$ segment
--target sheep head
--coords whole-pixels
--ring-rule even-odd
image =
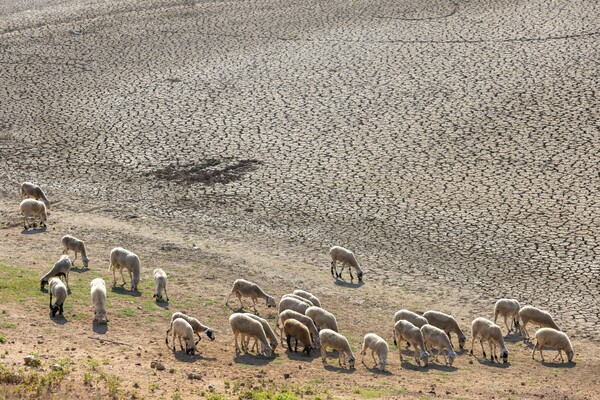
[[[85,268],[89,268],[88,264],[90,259],[86,257],[82,259],[84,269]]]
[[[357,275],[358,277],[358,281],[361,282],[362,282],[363,274],[363,273],[361,270],[360,273],[359,271]]]
[[[205,333],[210,340],[212,341],[216,340],[215,339],[214,331],[210,328],[206,330]]]
[[[502,349],[501,354],[501,358],[503,359],[503,363],[506,363],[508,360],[508,353],[509,353],[507,349]]]
[[[572,351],[566,351],[567,356],[568,360],[568,362],[572,362],[573,357],[574,355],[574,351],[570,350]]]
[[[423,360],[424,367],[425,366],[429,365],[428,364],[429,357],[430,355],[427,351],[423,350],[420,355],[420,359]]]
[[[276,304],[275,300],[273,296],[268,296],[266,300],[266,303],[267,307],[276,307]]]
[[[464,335],[459,337],[459,347],[462,351],[463,350],[466,342],[466,338]]]
[[[354,369],[355,367],[355,357],[352,355],[351,354],[348,358],[349,368]]]
[[[186,346],[186,351],[185,349],[186,355],[193,355],[195,354],[195,350],[194,347],[190,346]]]

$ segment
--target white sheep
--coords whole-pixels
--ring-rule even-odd
[[[167,276],[163,269],[158,268],[154,270],[153,274],[155,282],[155,292],[152,298],[156,298],[158,300],[162,300],[162,292],[164,289],[167,303],[169,300],[168,295],[166,287],[167,283]]]
[[[326,364],[327,349],[331,348],[338,351],[339,358],[338,359],[340,367],[341,367],[346,363],[341,361],[347,359],[350,368],[354,368],[355,358],[351,350],[348,340],[340,334],[330,329],[324,329],[319,332],[319,336],[321,344],[321,353],[323,364]]]
[[[200,333],[205,333],[211,341],[215,340],[214,330],[200,323],[196,318],[192,317],[180,312],[176,312],[172,314],[171,324],[169,328],[166,333],[166,341],[167,346],[169,345],[168,340],[169,333],[172,329],[173,323],[177,318],[181,318],[188,322],[191,325],[194,332],[197,335],[198,339],[195,343],[196,345],[201,339]]]
[[[394,324],[394,343],[398,348],[400,359],[400,365],[403,362],[402,351],[399,345],[398,345],[401,341],[403,339],[410,343],[414,350],[415,362],[420,366],[423,360],[424,366],[428,366],[428,359],[430,355],[427,351],[422,334],[420,329],[408,321],[401,319]]]
[[[280,328],[280,337],[283,344],[283,325],[287,319],[294,319],[304,324],[308,329],[312,337],[313,342],[316,349],[320,348],[320,342],[318,330],[315,325],[313,320],[309,317],[293,310],[285,310],[279,314],[279,322],[277,323],[277,327]],[[281,323],[281,325],[278,324]]]
[[[532,352],[532,359],[534,359],[535,352],[538,348],[539,350],[542,362],[544,362],[543,349],[544,347],[549,346],[556,348],[558,350],[558,354],[554,360],[560,357],[561,362],[565,362],[562,353],[563,349],[568,357],[568,362],[572,362],[574,354],[573,348],[568,337],[564,332],[551,328],[542,328],[536,331],[536,343]]]
[[[494,324],[493,322],[482,317],[478,317],[472,323],[472,344],[470,354],[473,355],[473,348],[475,340],[478,336],[481,346],[484,359],[487,358],[482,341],[487,340],[490,347],[490,362],[499,361],[499,360],[496,354],[496,347],[500,347],[503,363],[507,363],[509,353],[505,345],[501,329],[498,325]]]
[[[364,356],[366,353],[367,349],[371,350],[371,354],[376,367],[383,371],[385,370],[385,364],[386,366],[389,351],[389,347],[387,343],[384,339],[377,335],[373,333],[369,333],[364,336],[363,345],[361,353],[361,362],[366,365],[364,362]],[[375,354],[377,354],[379,361],[376,361]]]
[[[558,326],[554,321],[550,313],[529,305],[522,307],[519,311],[519,317],[521,320],[521,335],[526,338],[530,336],[527,330],[527,324],[531,322],[538,325],[540,327],[547,327],[552,328],[559,331],[561,330]]]
[[[267,294],[255,283],[242,279],[237,279],[234,283],[230,293],[226,301],[225,305],[228,305],[228,301],[233,294],[235,294],[240,302],[240,306],[243,310],[244,306],[242,301],[242,297],[249,297],[252,299],[253,303],[254,312],[257,313],[256,306],[256,299],[259,298],[265,299],[267,307],[272,307],[276,306],[276,303],[274,297]]]
[[[24,217],[24,228],[25,230],[29,229],[28,219],[31,218],[36,217],[40,219],[40,226],[46,227],[47,215],[46,207],[44,203],[40,201],[33,199],[24,199],[20,204],[20,210]],[[35,223],[31,226],[35,227],[37,225]]]
[[[192,327],[187,321],[182,318],[177,318],[171,323],[172,329],[172,344],[173,342],[172,350],[175,351],[175,338],[178,337],[181,350],[185,350],[181,340],[183,338],[186,344],[185,351],[187,355],[194,355],[197,351],[196,345],[194,341],[194,332]]]
[[[405,320],[410,322],[419,328],[428,323],[427,319],[424,317],[409,310],[405,309],[401,309],[394,314],[394,324],[399,320]]]
[[[302,323],[294,319],[287,319],[283,325],[283,329],[286,335],[286,339],[289,351],[292,352],[291,345],[291,338],[293,337],[295,340],[295,348],[293,351],[297,353],[298,341],[300,341],[304,344],[304,348],[302,353],[306,352],[307,356],[309,356],[312,349],[312,344],[311,335],[307,327]]]
[[[314,306],[314,303],[307,299],[298,295],[292,294],[285,294],[282,296],[282,300],[284,298],[294,298],[309,305],[310,306]]]
[[[52,317],[54,317],[58,311],[61,316],[63,313],[63,306],[64,302],[67,297],[67,287],[63,283],[58,277],[52,277],[49,282],[49,288],[50,308]],[[53,295],[55,298],[55,303],[53,306],[52,301]]]
[[[75,252],[75,256],[73,263],[77,258],[78,253],[81,253],[83,266],[84,268],[88,268],[89,259],[87,256],[86,250],[84,242],[70,235],[63,236],[61,241],[63,246],[63,254],[68,254],[69,249]]]
[[[351,277],[351,283],[353,280],[352,269],[354,268],[357,272],[358,280],[362,282],[363,271],[356,259],[354,255],[351,251],[339,246],[335,246],[330,249],[331,265],[331,273],[334,278],[341,278],[344,267],[347,266]],[[339,273],[337,272],[336,263],[338,260],[343,264]]]
[[[457,334],[459,343],[459,347],[461,350],[464,349],[466,338],[459,326],[456,320],[452,316],[438,311],[433,311],[431,310],[424,313],[423,315],[427,320],[429,324],[444,330],[451,340],[451,331]]]
[[[101,278],[96,278],[91,281],[91,296],[95,311],[94,312],[94,322],[97,322],[99,324],[105,324],[108,322],[106,310],[106,288],[105,281]]]
[[[258,321],[249,317],[248,315],[240,313],[235,313],[230,316],[229,320],[230,326],[233,332],[235,339],[236,354],[240,354],[241,350],[238,344],[238,336],[241,336],[240,340],[242,345],[242,350],[246,351],[245,344],[245,336],[253,337],[257,339],[261,342],[262,346],[261,354],[270,357],[272,350],[271,346],[267,342],[267,338],[262,324]]]
[[[304,314],[306,310],[310,307],[307,303],[291,297],[282,298],[279,303],[279,314],[286,310],[293,310],[302,314]]]
[[[125,269],[129,272],[131,284],[131,290],[137,290],[137,286],[140,281],[140,261],[138,256],[132,252],[120,247],[115,247],[110,254],[110,260],[109,271],[113,270],[113,286],[116,286],[116,275],[115,270],[120,270],[121,276],[123,281],[123,285],[125,285],[125,280],[123,274],[123,269]]]
[[[304,314],[309,317],[313,320],[318,329],[330,329],[336,332],[339,332],[337,321],[334,315],[326,310],[320,307],[313,306],[306,309]]]
[[[266,319],[260,317],[249,313],[246,313],[245,315],[260,322],[262,325],[266,335],[268,338],[273,352],[275,352],[276,348],[278,345],[278,341],[276,336],[269,323]],[[253,351],[254,349],[258,350],[258,340],[255,339],[252,349]],[[246,347],[248,347],[248,343],[251,337],[248,337],[246,341]]]
[[[519,314],[520,306],[519,302],[515,299],[500,299],[495,303],[494,312],[494,323],[497,323],[497,319],[499,315],[503,315],[506,328],[507,326],[508,333],[512,332],[514,328],[516,330],[519,326]],[[511,320],[511,326],[508,325],[507,320],[510,316]]]
[[[294,294],[298,296],[302,297],[311,301],[315,307],[316,306],[321,307],[321,303],[319,299],[311,293],[303,290],[294,290],[293,293]]]
[[[39,186],[29,182],[22,182],[20,189],[20,194],[22,199],[27,198],[33,198],[36,200],[41,200],[49,208],[50,203],[42,189]]]
[[[444,356],[446,365],[452,365],[457,355],[453,348],[452,344],[446,333],[442,330],[430,324],[426,324],[420,327],[425,345],[433,354],[433,348],[438,349],[438,351],[435,355],[435,359],[437,362],[439,353],[445,351]]]
[[[72,263],[68,255],[64,255],[54,264],[53,268],[40,279],[40,290],[43,290],[49,279],[53,277],[64,277],[66,281],[67,287],[69,286],[68,279],[70,270],[72,267]]]

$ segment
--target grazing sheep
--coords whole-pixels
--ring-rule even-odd
[[[240,307],[244,308],[242,297],[249,297],[252,299],[253,303],[254,312],[257,313],[256,306],[256,299],[261,298],[265,299],[267,307],[272,307],[276,306],[276,303],[274,297],[267,294],[256,284],[252,282],[242,279],[237,279],[234,284],[230,293],[226,301],[225,305],[227,305],[230,298],[234,293],[240,302]]]
[[[173,342],[172,350],[175,351],[175,337],[178,337],[181,350],[184,350],[181,339],[183,338],[186,344],[185,349],[186,355],[194,355],[197,351],[196,345],[194,341],[194,332],[192,327],[187,321],[182,318],[176,318],[171,325],[173,329],[172,334],[172,344]]]
[[[309,300],[305,298],[298,295],[292,294],[285,294],[282,296],[282,300],[284,298],[294,298],[309,305],[309,306],[313,306],[314,304]]]
[[[430,324],[426,324],[421,327],[421,331],[423,336],[424,342],[431,352],[433,352],[433,348],[439,349],[435,355],[435,359],[437,362],[439,353],[446,349],[444,356],[446,365],[452,365],[457,355],[453,348],[452,343],[444,331]]]
[[[196,345],[201,340],[200,333],[204,332],[211,341],[215,340],[215,337],[213,329],[203,325],[197,319],[180,312],[174,312],[172,316],[170,328],[166,331],[166,343],[168,347],[168,337],[173,325],[173,321],[178,318],[181,318],[188,322],[191,325],[194,332],[197,335],[198,339],[195,343]]]
[[[415,362],[420,366],[423,359],[424,366],[428,366],[428,359],[430,354],[426,351],[426,349],[423,336],[420,329],[408,321],[400,319],[396,322],[394,328],[394,343],[398,348],[400,359],[400,365],[403,362],[402,351],[398,344],[403,339],[410,343],[414,349]]]
[[[319,334],[315,324],[313,320],[309,317],[293,310],[285,310],[279,314],[279,318],[281,325],[277,324],[277,326],[280,330],[280,337],[283,344],[283,325],[287,319],[294,319],[304,324],[308,329],[312,337],[315,348],[320,348],[320,343]]]
[[[394,314],[394,324],[399,320],[405,320],[410,322],[419,328],[428,323],[427,319],[424,317],[409,310],[401,309]]]
[[[508,362],[508,351],[504,343],[502,332],[500,327],[489,320],[482,317],[478,317],[472,323],[472,344],[470,354],[473,355],[473,348],[475,339],[478,337],[482,348],[483,357],[486,358],[486,355],[482,341],[487,340],[490,347],[490,362],[499,361],[496,352],[496,346],[500,347],[503,363]]]
[[[72,267],[72,263],[68,255],[64,255],[54,264],[53,268],[40,279],[40,290],[43,290],[49,279],[53,277],[65,277],[67,288],[69,285],[68,280],[69,272]]]
[[[96,278],[91,281],[91,295],[95,310],[94,322],[96,322],[99,324],[106,324],[108,321],[106,313],[106,288],[105,281],[101,278]]]
[[[500,299],[495,303],[494,312],[494,323],[496,323],[499,315],[503,315],[505,325],[507,328],[509,334],[514,329],[519,328],[519,314],[520,306],[519,302],[515,299]],[[508,326],[507,319],[509,317],[511,317],[511,327]]]
[[[324,329],[319,332],[319,334],[321,345],[321,353],[323,364],[326,364],[327,349],[330,347],[338,351],[339,356],[338,361],[341,368],[346,363],[341,361],[347,359],[349,364],[349,368],[354,368],[355,358],[351,350],[348,340],[340,334],[330,329]]]
[[[527,324],[530,322],[536,324],[540,327],[547,327],[552,328],[559,331],[561,330],[554,321],[551,315],[547,312],[539,309],[532,306],[525,306],[519,310],[519,317],[522,323],[521,330],[521,335],[526,338],[529,338],[530,336],[527,330]]]
[[[167,276],[163,269],[155,269],[153,273],[154,278],[155,282],[155,292],[152,298],[156,298],[158,302],[158,300],[162,300],[162,291],[164,290],[167,302],[169,301],[168,294],[166,289],[167,281]]]
[[[234,334],[235,340],[236,354],[240,354],[241,350],[238,344],[238,335],[242,335],[240,339],[242,346],[242,350],[247,351],[245,347],[245,337],[247,336],[256,338],[262,343],[262,350],[260,354],[270,357],[272,350],[271,346],[267,342],[266,335],[262,324],[258,321],[249,317],[248,315],[240,313],[235,313],[230,316],[229,321],[232,330]]]
[[[312,342],[310,333],[307,327],[302,323],[294,319],[287,319],[283,325],[283,329],[286,335],[286,339],[289,351],[292,352],[291,345],[291,338],[294,337],[295,339],[295,347],[294,352],[297,353],[298,341],[300,341],[304,344],[304,348],[302,353],[306,352],[306,355],[309,356],[312,349]]]
[[[20,210],[24,217],[24,228],[25,230],[29,229],[28,218],[38,217],[40,220],[40,226],[46,227],[47,216],[46,207],[44,203],[40,201],[32,199],[24,199],[20,204]],[[33,227],[37,226],[34,222]]]
[[[311,301],[315,307],[316,306],[321,307],[321,303],[319,299],[315,296],[312,293],[301,290],[294,290],[293,293],[294,294],[298,296],[302,297]]]
[[[459,347],[461,350],[464,349],[466,338],[455,319],[451,315],[445,314],[441,312],[431,310],[424,313],[422,317],[426,318],[429,324],[444,330],[450,339],[451,339],[450,333],[453,332],[457,334],[459,343]]]
[[[260,322],[262,325],[266,335],[269,339],[270,344],[273,352],[275,352],[276,348],[278,345],[278,341],[276,336],[272,329],[267,320],[258,316],[248,313],[246,313],[247,316]],[[252,347],[252,350],[258,350],[258,342],[256,338]],[[246,347],[248,347],[248,343],[250,339],[248,336],[246,343]]]
[[[50,301],[49,305],[51,312],[53,318],[57,312],[61,315],[63,314],[63,306],[64,302],[67,297],[67,287],[63,283],[58,277],[52,277],[49,282],[49,297]],[[53,295],[56,299],[55,304],[52,304]]]
[[[330,256],[332,260],[331,265],[331,273],[334,278],[341,278],[344,267],[345,267],[347,264],[351,279],[351,283],[353,281],[352,268],[356,269],[358,278],[358,281],[362,281],[363,274],[363,270],[361,268],[354,255],[351,251],[339,246],[335,246],[330,249]],[[336,263],[338,260],[343,264],[339,273],[337,272]]]
[[[74,237],[69,235],[62,236],[63,254],[68,254],[68,250],[73,250],[75,254],[74,262],[77,258],[78,253],[81,253],[82,257],[83,267],[88,268],[89,259],[87,256],[86,250],[84,242]]]
[[[305,315],[311,318],[314,322],[318,329],[330,329],[338,333],[338,325],[335,316],[331,313],[320,307],[312,306],[305,310]]]
[[[367,349],[371,350],[371,354],[375,363],[374,367],[378,367],[381,371],[385,371],[385,366],[387,362],[389,347],[387,343],[384,339],[377,335],[373,333],[369,333],[364,336],[363,345],[361,353],[361,362],[366,365],[364,362],[364,356],[366,353]],[[375,355],[376,353],[380,361],[376,361]]]
[[[130,276],[131,286],[131,290],[137,290],[137,286],[140,280],[140,261],[138,256],[132,252],[120,247],[115,247],[110,254],[110,260],[109,271],[113,270],[113,286],[116,286],[116,276],[115,271],[116,269],[120,270],[121,276],[123,281],[123,285],[125,285],[125,280],[123,274],[123,269],[127,269]]]
[[[310,307],[307,303],[291,297],[282,298],[279,303],[279,314],[286,310],[293,310],[302,314],[304,314],[306,310]]]
[[[536,331],[536,343],[532,352],[532,359],[534,359],[535,352],[538,348],[539,350],[542,362],[544,362],[543,349],[544,347],[549,346],[556,348],[558,350],[558,354],[554,360],[560,357],[561,362],[565,362],[562,353],[563,349],[568,357],[568,362],[572,362],[574,354],[573,348],[568,337],[564,332],[551,328],[542,328]]]
[[[40,200],[44,203],[46,207],[50,207],[50,203],[42,189],[39,186],[29,182],[23,182],[20,188],[20,192],[21,198],[33,198],[36,200]]]

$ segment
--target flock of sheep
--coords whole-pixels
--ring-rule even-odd
[[[304,346],[302,352],[309,356],[313,349],[320,349],[322,360],[326,363],[327,349],[331,348],[338,351],[338,365],[354,368],[355,358],[347,339],[340,334],[335,316],[323,308],[319,299],[309,292],[299,290],[283,295],[278,304],[273,296],[266,293],[255,283],[240,278],[234,282],[225,304],[235,295],[244,309],[242,298],[251,298],[255,314],[235,312],[229,317],[229,323],[234,335],[236,354],[253,352],[270,358],[280,342],[269,322],[257,315],[256,304],[257,299],[264,299],[268,307],[278,307],[279,312],[276,324],[282,345],[285,338],[289,352],[297,352],[299,341]],[[574,353],[568,336],[560,330],[549,313],[531,306],[521,307],[518,301],[513,299],[499,299],[494,306],[494,322],[482,317],[472,320],[470,355],[473,355],[475,340],[479,340],[484,358],[487,358],[483,342],[488,341],[491,362],[499,362],[498,349],[504,364],[508,361],[508,350],[505,345],[501,327],[496,324],[497,318],[502,315],[508,333],[518,331],[525,340],[530,339],[526,327],[530,322],[541,327],[536,333],[536,343],[533,348],[532,359],[538,349],[543,362],[543,348],[549,346],[558,349],[557,358],[564,362],[562,351],[566,353],[568,361],[572,361]],[[393,332],[394,343],[398,348],[401,366],[403,361],[401,341],[407,342],[407,349],[412,347],[415,361],[419,366],[427,366],[431,351],[437,360],[440,353],[444,356],[446,365],[451,365],[457,356],[451,338],[452,332],[457,336],[459,348],[463,350],[467,339],[453,316],[437,311],[428,311],[421,315],[405,309],[395,312]],[[67,254],[69,250],[81,255],[83,266],[87,269],[89,260],[84,242],[70,235],[62,237],[63,254],[50,271],[41,278],[41,290],[48,283],[51,315],[62,314],[64,302],[68,294],[68,276],[73,263]],[[171,332],[173,352],[178,338],[180,348],[190,355],[196,354],[201,332],[214,341],[214,330],[190,316],[176,311],[172,316],[165,340],[168,347]],[[26,182],[21,185],[21,210],[25,218],[24,227],[29,228],[28,218],[36,217],[40,219],[41,226],[46,226],[48,199],[39,186]],[[113,270],[113,286],[117,283],[116,270],[119,270],[124,284],[123,270],[128,270],[132,290],[136,290],[140,279],[140,261],[137,255],[118,246],[111,251],[109,270]],[[330,249],[331,273],[334,278],[341,278],[343,269],[347,266],[352,281],[354,269],[360,282],[363,277],[363,271],[352,252],[342,247],[335,246]],[[386,340],[373,333],[367,333],[364,337],[361,353],[363,358],[369,350],[377,368],[384,370],[388,360],[389,347]],[[102,278],[94,278],[91,283],[91,295],[95,310],[93,322],[102,324],[108,322],[106,311],[106,285]],[[164,290],[167,302],[167,274],[161,269],[154,269],[155,288],[154,297],[160,301]],[[341,262],[341,271],[337,271],[337,262]],[[249,348],[251,338],[255,341]]]

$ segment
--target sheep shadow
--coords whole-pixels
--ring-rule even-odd
[[[88,268],[82,267],[78,267],[72,266],[74,267],[71,267],[70,271],[78,273],[88,272],[90,270],[88,266]]]
[[[290,360],[305,362],[312,362],[315,353],[313,351],[312,355],[306,356],[304,352],[303,354],[300,350],[298,353],[291,351],[285,347],[284,346],[285,353]]]
[[[436,362],[429,362],[428,364],[428,368],[432,370],[436,370],[446,372],[453,372],[458,371],[458,367],[457,369],[456,367],[438,363]]]
[[[422,365],[420,367],[418,364],[414,364],[405,360],[403,360],[400,364],[401,369],[406,370],[414,371],[423,373],[427,373],[429,370],[429,366],[432,364],[430,364],[426,367]]]
[[[337,366],[329,364],[325,364],[324,367],[325,370],[333,372],[347,374],[351,374],[355,372],[357,370],[354,368],[349,368]]]
[[[504,336],[504,341],[513,344],[522,341],[524,341],[524,338],[521,336],[514,333],[512,335],[510,334],[506,336]]]
[[[57,314],[57,315],[53,317],[52,318],[51,313],[49,313],[50,320],[56,324],[59,325],[64,325],[69,322],[64,315]]]
[[[485,358],[480,359],[474,356],[473,356],[477,361],[480,365],[484,365],[490,367],[504,369],[508,368],[511,364],[510,362],[502,363],[504,362],[492,362],[489,360]]]
[[[134,297],[139,297],[141,296],[141,292],[136,290],[129,290],[124,288],[123,285],[119,285],[121,286],[112,286],[112,292],[117,294],[128,295]]]
[[[27,229],[23,229],[21,232],[21,234],[26,235],[32,235],[42,233],[46,231],[47,229],[47,227],[45,227],[41,226],[43,227],[38,227]]]
[[[156,299],[155,304],[161,308],[166,309],[164,310],[169,310],[169,302],[167,301],[161,300],[157,300]]]
[[[381,370],[376,366],[369,367],[366,363],[362,362],[362,365],[366,368],[368,372],[378,375],[389,376],[393,375],[390,371],[386,370]]]
[[[106,334],[108,330],[108,325],[106,324],[97,324],[96,322],[92,322],[92,329],[94,333],[101,334]]]
[[[576,367],[577,363],[573,361],[569,362],[556,362],[554,361],[550,362],[544,361],[539,363],[543,366],[551,368],[572,368]]]
[[[350,282],[336,278],[335,283],[336,285],[348,288],[352,288],[354,289],[362,287],[364,284],[364,282],[360,281],[356,283]]]
[[[215,361],[218,359],[211,357],[205,357],[199,354],[192,355],[188,355],[183,351],[175,351],[173,352],[174,358],[178,361],[188,363],[194,363],[198,361]]]
[[[270,364],[271,362],[275,360],[275,357],[271,357],[267,358],[268,357],[254,355],[250,354],[243,354],[243,353],[235,356],[233,360],[237,364],[252,365],[261,366]]]

